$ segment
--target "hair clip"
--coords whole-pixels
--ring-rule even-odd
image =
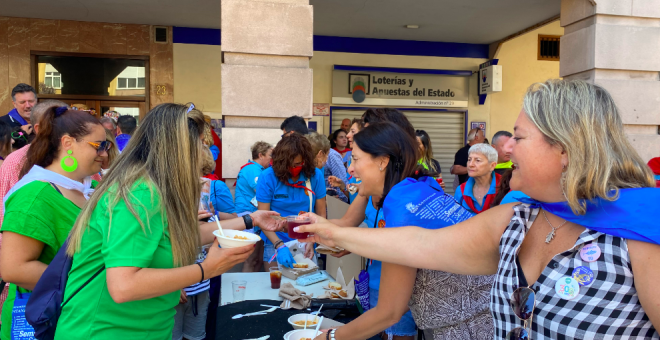
[[[57,107],[55,110],[55,117],[59,117],[60,116],[67,111],[68,111],[69,108],[66,106],[60,106],[62,107]]]
[[[187,115],[190,112],[194,109],[195,109],[195,107],[194,103],[191,103],[191,104],[187,110],[186,113]]]

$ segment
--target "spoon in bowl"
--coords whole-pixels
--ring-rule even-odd
[[[217,211],[216,214],[216,223],[218,227],[220,233],[222,237],[226,237],[223,232],[221,225],[219,221],[219,217]]]

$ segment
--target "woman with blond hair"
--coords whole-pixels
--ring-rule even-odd
[[[67,253],[74,257],[63,297],[65,301],[73,296],[63,308],[57,326],[55,339],[171,339],[174,323],[175,307],[179,301],[181,289],[221,274],[247,258],[252,252],[253,246],[225,249],[220,249],[211,232],[217,229],[215,223],[198,224],[197,213],[201,188],[199,179],[201,171],[202,136],[204,127],[203,115],[191,107],[175,104],[161,104],[150,111],[131,139],[131,147],[124,150],[81,212],[73,228]],[[241,229],[255,224],[267,229],[275,224],[271,213],[259,212],[246,217],[225,221],[222,226],[227,229]],[[205,261],[195,263],[201,245],[212,243]]]
[[[660,193],[654,186],[652,174],[628,141],[617,109],[609,93],[599,86],[576,80],[552,80],[532,85],[524,99],[523,108],[515,124],[514,137],[506,145],[516,167],[510,185],[513,190],[520,190],[531,197],[518,204],[513,203],[498,206],[456,225],[438,230],[430,230],[411,227],[388,230],[373,230],[358,228],[339,228],[318,218],[319,224],[298,227],[297,232],[314,232],[316,236],[307,240],[340,247],[364,256],[399,264],[471,275],[496,275],[490,298],[496,339],[616,339],[659,339],[654,325],[660,326],[660,296],[654,290],[658,280],[657,264],[660,260],[660,234],[657,227],[657,210]]]

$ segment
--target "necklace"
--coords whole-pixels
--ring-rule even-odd
[[[544,210],[542,210],[543,215],[547,223],[551,226],[552,230],[551,231],[546,237],[545,243],[548,244],[553,240],[555,236],[555,232],[565,224],[567,223],[567,220],[564,220],[559,226],[555,227],[552,225],[548,219]]]

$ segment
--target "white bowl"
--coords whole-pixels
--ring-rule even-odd
[[[223,248],[233,248],[245,246],[255,244],[262,239],[258,236],[251,233],[240,231],[227,229],[223,229],[224,236],[221,235],[219,230],[215,230],[213,233],[216,237],[220,246]],[[237,235],[247,238],[247,240],[237,239],[232,238]]]
[[[299,321],[305,321],[306,317],[308,317],[308,322],[307,329],[314,328],[316,328],[318,321],[320,321],[320,318],[315,315],[307,314],[298,314],[291,316],[288,320],[289,324],[296,330],[300,330],[304,329],[304,326],[295,324],[294,322]],[[314,322],[314,324],[311,323]]]
[[[298,330],[294,331],[289,335],[288,340],[299,340],[302,338],[309,338],[314,339],[316,334],[316,333],[315,329],[309,329],[305,330]]]
[[[293,330],[288,332],[284,335],[284,340],[289,340],[289,336],[294,332],[297,330]]]

